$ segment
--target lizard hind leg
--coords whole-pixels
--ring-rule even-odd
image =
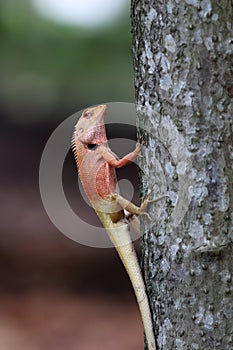
[[[156,202],[166,197],[166,195],[161,196],[153,200],[151,200],[149,199],[151,192],[150,192],[142,202],[140,206],[140,207],[134,204],[117,193],[115,193],[112,195],[112,199],[114,199],[122,208],[123,209],[127,210],[130,214],[143,215],[147,215],[149,218],[149,214],[145,212],[146,208],[147,207],[149,203]]]
[[[144,203],[144,200],[142,203],[140,207],[134,204],[117,193],[115,193],[112,195],[112,199],[114,199],[122,208],[126,210],[131,214],[141,215],[145,210],[148,203]]]
[[[127,214],[125,215],[130,225],[130,226],[136,234],[138,239],[140,236],[140,221],[137,215],[133,214],[131,214],[127,212]]]

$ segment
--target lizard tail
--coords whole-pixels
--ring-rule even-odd
[[[107,229],[108,234],[116,249],[128,274],[130,279],[136,296],[140,311],[144,328],[146,339],[147,340],[148,350],[156,350],[156,346],[150,309],[147,295],[140,267],[134,246],[133,246],[128,228],[128,225],[121,222],[115,225],[118,227],[111,229]]]

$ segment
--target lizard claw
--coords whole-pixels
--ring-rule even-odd
[[[142,147],[141,143],[137,142],[136,145],[135,151],[137,155],[137,156],[142,158],[143,156],[142,157],[140,150],[141,152]]]
[[[142,212],[141,215],[143,215],[147,217],[149,221],[152,221],[152,217],[146,212]]]
[[[148,202],[146,203],[151,203],[156,202],[164,198],[168,197],[168,196],[167,194],[163,195],[160,196],[154,199],[149,199],[153,191],[152,189],[149,189],[147,195],[145,197],[144,201]]]
[[[149,190],[146,196],[141,204],[141,207],[140,207],[142,211],[142,215],[146,215],[151,221],[151,219],[150,215],[146,212],[145,211],[146,208],[148,204],[156,202],[166,197],[167,197],[167,195],[163,195],[154,199],[151,200],[149,199],[152,192],[152,190]]]
[[[147,203],[153,203],[161,200],[162,199],[166,198],[167,197],[169,196],[167,195],[164,195],[160,196],[152,200],[149,200],[148,198]]]
[[[140,146],[145,146],[146,144],[145,138],[141,135],[139,137],[139,143],[142,145]]]

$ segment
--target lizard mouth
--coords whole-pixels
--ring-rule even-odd
[[[100,112],[101,113],[103,118],[104,118],[106,114],[107,106],[105,105],[99,105],[98,108]]]
[[[97,117],[99,124],[103,124],[105,119],[107,107],[106,105],[100,105],[96,108],[98,109],[97,112]]]

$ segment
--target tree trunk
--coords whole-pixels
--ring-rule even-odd
[[[159,350],[192,350],[233,349],[233,150],[233,128],[232,124],[233,106],[233,7],[232,1],[190,0],[183,1],[175,0],[162,1],[132,0],[132,22],[136,99],[139,131],[145,145],[141,162],[143,188],[154,189],[153,196],[159,195],[159,192],[167,192],[168,198],[164,203],[156,203],[149,208],[149,215],[157,220],[151,221],[145,216],[142,222],[143,244],[143,258],[142,262],[152,310],[155,333]]]

